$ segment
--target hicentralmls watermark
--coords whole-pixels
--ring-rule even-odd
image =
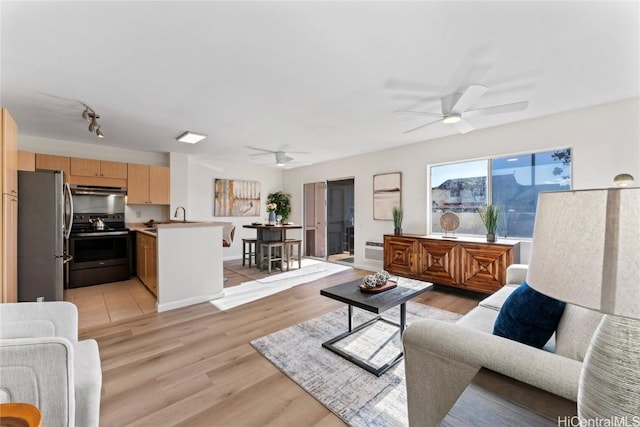
[[[565,416],[561,417],[558,417],[558,427],[640,427],[640,416],[603,418],[579,419],[578,416]]]

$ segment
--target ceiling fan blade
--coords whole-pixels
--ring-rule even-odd
[[[530,102],[526,101],[508,104],[494,106],[480,109],[467,111],[464,115],[466,117],[470,117],[482,115],[487,115],[505,113],[526,110],[528,107],[529,103]]]
[[[257,147],[249,146],[244,146],[249,149],[266,153],[274,153],[277,152],[272,150],[266,149],[265,149]]]
[[[432,121],[427,123],[411,129],[404,131],[403,134],[405,134],[418,130],[434,123],[439,122],[442,120],[438,119],[434,121]]]
[[[461,114],[465,112],[467,108],[474,104],[488,89],[487,87],[479,85],[470,85],[455,103],[451,109],[450,112]]]
[[[393,112],[396,113],[403,113],[419,115],[424,116],[424,115],[442,118],[443,116],[444,115],[435,113],[418,111],[408,110],[397,110]]]
[[[475,129],[470,123],[464,120],[461,120],[457,122],[452,124],[460,133],[464,134],[469,132]]]

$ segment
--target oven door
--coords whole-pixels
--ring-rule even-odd
[[[129,263],[130,259],[130,239],[128,231],[118,231],[116,232],[96,232],[76,233],[71,235],[69,241],[69,254],[73,257],[69,263],[69,288],[129,279],[130,275]]]

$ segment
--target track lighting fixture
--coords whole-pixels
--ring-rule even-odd
[[[97,121],[100,117],[100,115],[95,113],[93,109],[87,105],[83,103],[85,109],[82,113],[82,118],[89,122],[89,126],[88,128],[89,132],[95,132],[98,138],[102,138],[105,136],[100,129],[100,126]]]

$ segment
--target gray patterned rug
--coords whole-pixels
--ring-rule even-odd
[[[335,311],[252,341],[252,346],[301,387],[350,426],[375,427],[408,426],[403,361],[379,377],[372,374],[326,349],[321,344],[347,330],[347,306]],[[343,344],[343,349],[374,360],[383,353],[390,354],[401,349],[400,334],[386,326],[386,322],[375,322],[376,330],[369,330]],[[460,315],[410,301],[407,304],[407,324],[418,318],[431,318],[454,322]],[[354,308],[355,326],[371,318],[373,314]],[[399,307],[384,313],[384,317],[398,323]],[[384,351],[371,351],[382,346]]]

